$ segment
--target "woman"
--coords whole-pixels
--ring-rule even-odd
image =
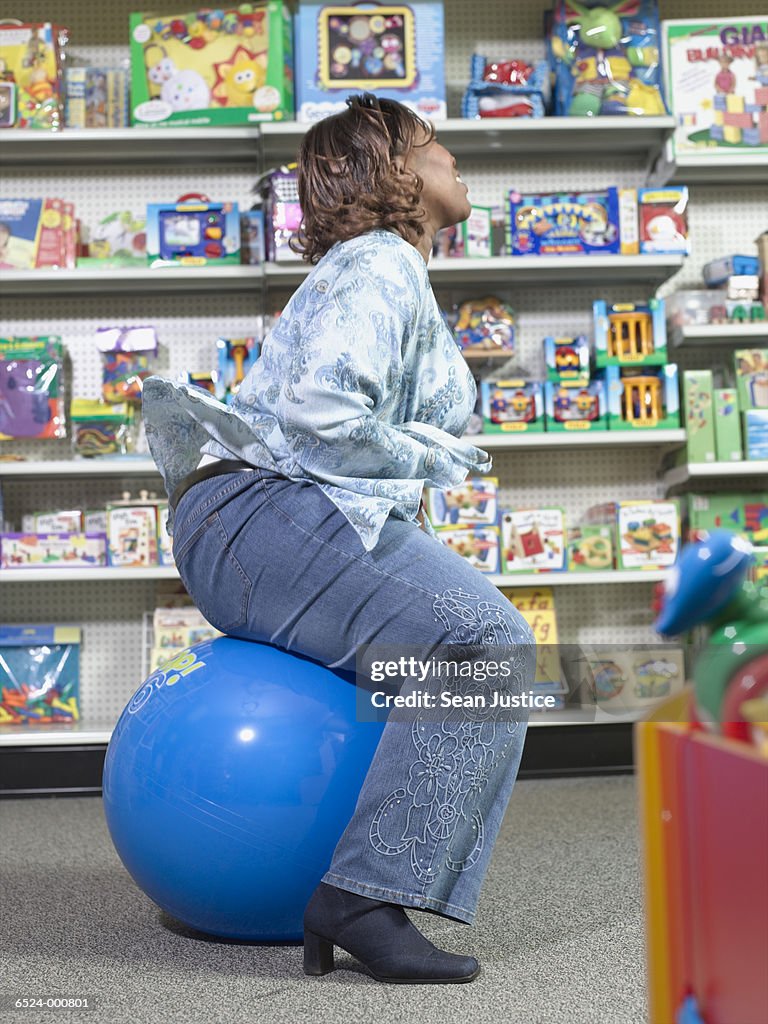
[[[362,644],[389,645],[389,650],[431,652],[446,643],[455,664],[473,670],[494,659],[509,667],[472,680],[488,696],[526,690],[533,677],[533,635],[523,619],[484,576],[437,539],[421,502],[423,486],[449,487],[491,467],[487,454],[461,439],[477,397],[474,379],[443,319],[429,284],[427,265],[436,231],[468,218],[470,205],[452,155],[436,141],[433,130],[403,105],[366,94],[348,99],[346,111],[316,123],[306,134],[299,157],[299,194],[304,218],[297,245],[314,268],[287,304],[230,408],[196,388],[150,377],[144,384],[144,414],[149,444],[171,496],[169,522],[179,574],[205,617],[222,631],[310,656],[331,667],[355,671],[355,653]],[[307,975],[332,971],[334,944],[357,956],[381,982],[471,982],[479,972],[477,960],[439,950],[421,934],[405,913],[406,906],[471,924],[492,848],[517,774],[527,722],[521,713],[454,712],[438,714],[391,712],[352,817],[335,850],[331,864],[306,908],[304,965]],[[435,671],[420,688],[446,689]]]

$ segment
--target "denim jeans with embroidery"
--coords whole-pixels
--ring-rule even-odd
[[[512,670],[482,683],[487,693],[518,694],[532,686],[535,656],[533,634],[519,613],[477,569],[417,525],[389,516],[376,546],[367,553],[346,518],[313,481],[291,480],[262,468],[211,477],[193,484],[175,508],[174,554],[181,578],[205,617],[223,632],[301,653],[329,666],[355,672],[357,648],[367,643],[431,651],[438,645],[456,645],[464,663],[506,659]],[[389,715],[353,815],[339,841],[323,881],[357,893],[473,924],[482,883],[520,765],[528,713],[492,710],[431,712],[398,708]],[[446,685],[437,677],[427,679],[420,689],[436,693]],[[452,693],[468,692],[476,683],[451,682]]]

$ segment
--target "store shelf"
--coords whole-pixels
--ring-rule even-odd
[[[147,458],[130,459],[94,458],[51,461],[20,461],[8,462],[0,461],[0,477],[45,477],[136,476],[159,475],[154,460]]]
[[[581,118],[551,117],[537,119],[523,118],[450,119],[434,123],[440,141],[454,156],[486,160],[495,157],[520,159],[547,154],[559,156],[581,154],[598,158],[600,153],[645,156],[650,163],[674,130],[674,118],[665,116],[640,118],[620,117]],[[302,137],[310,126],[294,122],[264,123],[260,129],[262,134],[264,157],[268,163],[295,159]]]
[[[0,583],[58,582],[137,581],[168,579],[179,579],[175,566],[158,566],[147,568],[116,568],[110,567],[88,568],[68,568],[0,569]]]
[[[0,725],[0,747],[23,746],[58,746],[92,744],[105,745],[109,743],[115,723],[79,721],[80,722],[51,724],[46,727],[31,727],[27,725],[6,724]],[[599,709],[588,707],[546,712],[532,712],[529,721],[530,727],[573,726],[596,724],[618,724],[637,721],[645,716],[645,711],[635,711],[620,715],[610,715]]]
[[[5,298],[34,296],[38,298],[54,295],[101,295],[124,294],[145,295],[149,293],[247,291],[257,288],[262,279],[262,270],[258,266],[227,265],[211,267],[166,267],[155,269],[143,267],[96,271],[86,270],[52,270],[0,271],[0,285],[3,289]]]
[[[690,346],[702,344],[745,345],[750,345],[757,341],[768,342],[768,321],[752,323],[687,325],[681,327],[677,326],[670,329],[670,337],[674,347]]]
[[[486,574],[490,582],[499,587],[522,587],[580,585],[653,583],[665,581],[667,574],[666,570],[613,570],[613,571],[523,573],[511,574]]]
[[[429,263],[429,275],[433,284],[456,284],[478,278],[484,283],[540,285],[550,288],[568,283],[588,283],[594,287],[596,280],[603,284],[651,283],[659,286],[682,267],[684,257],[680,255],[598,256],[587,255],[578,257],[542,256],[494,257],[486,259],[469,259],[463,258],[434,260]],[[265,264],[267,281],[276,284],[293,285],[301,281],[312,269],[299,261]]]
[[[711,479],[718,479],[747,476],[756,476],[768,474],[768,460],[747,460],[735,462],[690,463],[671,468],[664,474],[663,481],[667,489],[692,481]]]
[[[4,131],[0,151],[0,167],[23,166],[45,167],[47,163],[55,166],[70,165],[154,166],[162,162],[178,165],[230,165],[234,163],[256,163],[259,152],[259,129],[255,126],[224,128],[132,128],[65,130],[55,133],[32,131]]]
[[[675,158],[670,155],[671,150],[667,149],[666,153],[661,156],[649,177],[649,183],[651,187],[674,183],[690,185],[703,184],[721,184],[727,186],[757,184],[765,184],[768,179],[768,153],[742,153],[736,154],[725,151],[717,151],[695,155],[681,155]]]
[[[599,431],[551,433],[491,434],[465,435],[464,439],[484,450],[548,450],[596,448],[683,446],[686,441],[686,432],[682,428],[673,430],[623,431]]]

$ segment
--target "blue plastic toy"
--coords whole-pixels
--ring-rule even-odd
[[[135,694],[120,717],[107,750],[102,784],[105,816],[116,851],[137,885],[170,916],[200,931],[229,938],[262,941],[302,939],[305,904],[329,865],[334,849],[351,816],[383,728],[382,722],[357,721],[355,676],[266,644],[223,637],[195,645],[151,675]]]

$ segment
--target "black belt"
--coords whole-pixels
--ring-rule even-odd
[[[170,499],[170,505],[175,512],[180,500],[190,487],[196,483],[214,476],[229,473],[245,470],[253,470],[257,468],[243,460],[218,460],[195,470],[182,479]]]

